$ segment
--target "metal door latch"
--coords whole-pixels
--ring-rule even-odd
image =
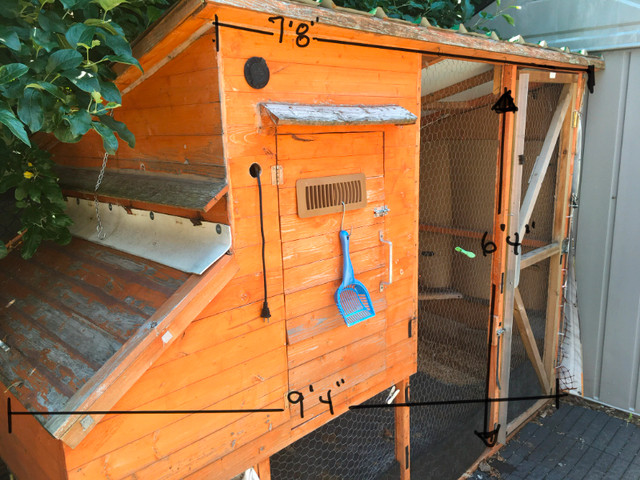
[[[389,213],[389,209],[388,206],[385,205],[385,206],[375,208],[374,211],[374,217],[380,217],[385,216]]]

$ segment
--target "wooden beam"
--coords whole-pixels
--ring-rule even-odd
[[[518,232],[520,238],[524,238],[526,224],[528,223],[532,213],[548,167],[555,148],[556,143],[571,100],[571,86],[567,85],[562,90],[554,115],[552,119],[539,156],[537,158],[529,179],[529,185],[520,210],[520,215]]]
[[[492,255],[491,264],[491,295],[492,301],[491,310],[494,317],[489,319],[489,326],[493,325],[493,330],[489,329],[489,343],[491,347],[489,353],[489,364],[488,393],[490,398],[498,398],[502,396],[501,366],[503,354],[500,347],[502,341],[498,331],[503,331],[504,321],[504,286],[503,282],[505,273],[508,247],[506,241],[507,231],[500,226],[509,224],[510,198],[512,175],[515,121],[515,115],[511,112],[499,115],[498,134],[501,140],[497,153],[494,201],[494,242],[497,248]],[[509,65],[502,68],[501,92],[505,89],[515,92],[517,85],[517,67]],[[490,405],[489,414],[489,428],[492,430],[498,427],[501,410],[506,407],[501,402],[494,402]]]
[[[572,126],[572,115],[567,115],[562,131],[558,159],[558,170],[556,176],[554,218],[552,232],[552,241],[561,244],[567,234],[568,222],[569,201],[573,163],[575,155],[577,127]],[[555,367],[557,356],[558,337],[563,300],[562,289],[564,274],[564,265],[567,259],[559,253],[551,257],[549,272],[545,335],[543,362],[551,385],[554,389],[556,376]],[[578,83],[564,88],[571,88],[570,96],[572,108],[576,111],[580,111],[584,84],[584,76],[579,76]]]
[[[552,401],[553,400],[547,399],[540,399],[532,406],[524,412],[509,423],[506,428],[506,434],[509,439],[518,432],[518,430],[526,424],[530,420],[536,415],[539,410]]]
[[[559,254],[561,250],[561,244],[557,243],[554,243],[541,247],[527,253],[523,254],[521,259],[520,268],[523,269],[540,262],[541,261],[552,256]]]
[[[438,111],[440,110],[455,111],[458,113],[463,113],[467,111],[483,107],[492,103],[497,99],[493,94],[489,94],[471,100],[461,101],[445,101],[422,103],[422,111]]]
[[[254,468],[260,480],[271,480],[270,459],[266,457],[266,459],[258,463]]]
[[[484,236],[484,232],[453,228],[444,227],[426,224],[419,224],[419,230],[425,232],[445,234],[454,236],[477,239],[481,240]],[[546,245],[546,242],[532,239],[525,239],[521,242],[523,246],[532,247],[542,247]],[[486,240],[487,241],[494,241],[493,236],[489,231]]]
[[[520,75],[525,74],[529,76],[529,81],[536,84],[559,83],[573,83],[577,80],[575,74],[565,73],[558,73],[554,72],[530,69],[520,69]]]
[[[433,65],[445,59],[445,57],[432,56],[428,55],[423,55],[422,58],[421,68],[423,69]]]
[[[519,289],[517,287],[514,291],[514,298],[515,302],[514,309],[514,319],[519,331],[527,354],[533,366],[541,386],[544,393],[548,394],[550,390],[550,385],[536,341],[533,333],[530,324]]]
[[[400,480],[410,480],[410,458],[411,454],[410,449],[410,408],[395,408],[395,457],[400,466]],[[397,403],[407,403],[409,399],[407,394],[409,386],[409,379],[407,378],[395,385],[400,392],[394,401]]]
[[[441,89],[435,92],[428,94],[422,96],[422,104],[428,104],[467,90],[491,81],[493,80],[493,70],[492,69],[454,84]]]
[[[523,165],[519,162],[519,158],[524,152],[529,84],[529,75],[520,75],[518,80],[516,96],[516,104],[518,108],[516,115],[514,136],[515,134],[512,162],[513,173],[510,196],[510,214],[507,231],[514,231],[519,224],[519,214]],[[518,265],[520,258],[510,248],[507,253],[507,263],[505,275],[504,306],[504,319],[503,323],[504,333],[502,337],[502,353],[500,374],[501,386],[501,395],[507,398],[509,393],[511,364],[511,353],[514,305],[514,291],[519,271]],[[499,415],[499,421],[500,425],[506,425],[508,420],[508,403],[500,408]],[[506,440],[506,427],[499,432],[498,441],[504,444]]]

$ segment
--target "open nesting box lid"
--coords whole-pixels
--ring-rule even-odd
[[[2,319],[0,327],[0,387],[20,403],[13,402],[11,411],[41,412],[35,417],[49,433],[73,448],[78,445],[104,415],[95,412],[109,410],[172,343],[179,338],[198,312],[211,302],[238,270],[234,256],[225,255],[202,275],[191,275],[155,262],[101,245],[74,238],[68,247],[44,243],[30,260],[23,260],[16,250],[2,260],[0,272],[0,298],[2,302]],[[14,432],[26,426],[17,415],[12,422]],[[57,415],[47,415],[46,412],[64,412]]]
[[[97,195],[101,198],[98,207],[102,231],[98,226],[98,218],[95,202],[77,198],[68,199],[66,212],[74,222],[70,229],[72,234],[81,238],[169,266],[188,273],[201,274],[231,248],[231,234],[229,226],[223,224],[197,221],[152,211],[161,206],[206,213],[228,190],[226,179],[137,172],[131,171],[105,170]],[[98,169],[67,167],[57,166],[56,170],[64,193],[73,197],[93,196],[97,179],[100,173]],[[146,210],[134,209],[126,206],[133,203],[143,205]]]

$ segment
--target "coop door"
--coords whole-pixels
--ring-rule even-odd
[[[561,258],[566,228],[569,175],[570,106],[575,94],[571,76],[566,75],[554,80],[547,72],[531,71],[520,71],[516,103],[519,109],[516,116],[510,230],[511,237],[516,237],[522,245],[508,249],[506,283],[516,288],[505,293],[505,323],[507,334],[504,339],[504,351],[502,377],[509,380],[508,396],[549,394],[554,388],[558,317],[561,301]],[[501,424],[511,423],[535,402],[510,403],[503,410]]]
[[[326,402],[329,389],[334,408],[363,390],[363,383],[384,372],[386,367],[385,354],[385,294],[380,288],[381,281],[387,280],[389,264],[388,246],[380,241],[380,235],[384,230],[385,216],[376,216],[374,212],[384,206],[384,151],[383,132],[356,132],[348,133],[281,134],[277,136],[277,175],[281,230],[290,391],[298,391],[304,395],[304,419],[300,414],[300,404],[290,404],[292,418],[297,426],[319,415],[330,415],[329,405],[320,401],[321,396]],[[310,199],[306,213],[299,211],[296,185],[299,179],[320,179],[309,183],[312,187],[343,175],[339,180],[347,183],[344,191],[347,207],[342,228],[350,233],[350,255],[356,278],[364,284],[371,295],[375,316],[348,328],[336,306],[334,295],[342,280],[343,258],[339,237],[343,217],[341,199],[321,194]],[[358,202],[357,174],[364,174],[366,185],[366,198]]]

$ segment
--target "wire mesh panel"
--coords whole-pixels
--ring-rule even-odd
[[[483,255],[482,242],[492,240],[497,153],[499,144],[499,117],[490,109],[499,96],[493,94],[494,66],[477,63],[443,60],[423,70],[422,98],[420,194],[418,371],[411,379],[411,402],[448,401],[484,398],[487,370],[487,341],[491,287],[491,255]],[[458,478],[486,447],[473,432],[483,428],[484,405],[469,403],[411,408],[412,471],[429,472],[430,478]]]
[[[530,181],[536,160],[540,153],[558,103],[562,88],[562,84],[534,83],[529,84],[524,150],[524,159],[521,190],[523,201],[530,185]],[[519,290],[530,327],[540,355],[543,355],[548,296],[550,259],[546,259],[523,269],[520,273]],[[558,148],[556,144],[553,152],[523,238],[520,254],[525,254],[552,242],[557,167],[558,163]],[[522,336],[514,322],[514,329],[512,338],[510,383],[509,390],[510,396],[534,396],[544,393],[538,376],[526,351]],[[535,400],[509,403],[507,421],[512,421],[534,404]]]
[[[369,480],[378,478],[390,469],[394,462],[394,410],[376,408],[349,411],[310,433],[271,457],[271,476],[275,480]],[[364,403],[383,404],[388,392],[383,392]]]

